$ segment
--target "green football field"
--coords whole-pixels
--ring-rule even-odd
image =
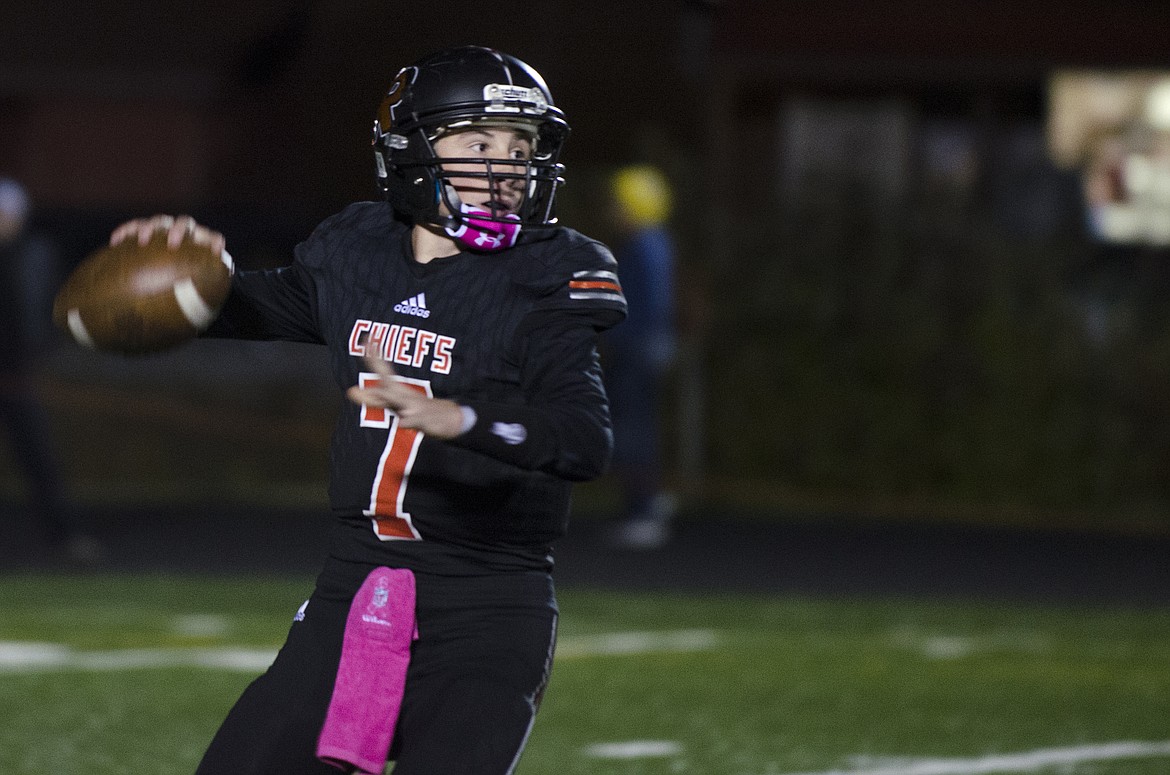
[[[1008,605],[875,599],[614,593],[561,588],[562,628],[552,683],[518,772],[563,775],[699,773],[717,775],[966,775],[1029,772],[1096,775],[1163,775],[1170,771],[1170,610]],[[309,578],[81,575],[0,575],[0,773],[7,775],[190,774],[216,726],[243,687],[270,659],[311,583]]]

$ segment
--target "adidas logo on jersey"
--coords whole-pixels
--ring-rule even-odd
[[[430,310],[426,307],[425,293],[421,293],[395,305],[392,309],[396,312],[424,318],[428,318],[431,314]]]

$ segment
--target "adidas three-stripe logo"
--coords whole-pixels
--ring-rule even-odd
[[[425,293],[421,293],[396,304],[392,309],[396,312],[402,313],[423,318],[428,318],[431,313],[426,304]]]

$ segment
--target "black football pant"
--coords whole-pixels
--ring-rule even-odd
[[[504,775],[512,772],[525,744],[551,667],[557,617],[551,578],[540,571],[452,578],[416,573],[418,640],[413,644],[403,703],[390,756],[395,762],[394,775]],[[196,775],[337,775],[340,770],[316,759],[315,750],[333,688],[350,600],[373,567],[330,559],[319,578],[301,621],[295,622],[273,665],[246,689],[215,736]]]

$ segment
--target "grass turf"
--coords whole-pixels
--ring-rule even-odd
[[[551,686],[518,773],[649,775],[681,773],[751,775],[848,770],[861,758],[978,758],[995,754],[1123,741],[1170,741],[1170,611],[1097,607],[1005,606],[947,601],[614,593],[562,588],[561,646]],[[230,704],[257,671],[185,667],[18,670],[13,659],[0,663],[0,772],[12,775],[189,774]],[[276,651],[294,611],[312,588],[309,578],[211,578],[191,576],[34,576],[0,576],[0,658],[8,643],[61,643],[80,653],[128,650],[238,647]],[[1153,775],[1170,769],[1170,756],[1089,763],[1062,771],[1100,775]],[[597,758],[589,753],[596,744],[659,740],[673,745],[631,758]],[[613,633],[680,633],[703,632],[707,639],[643,639],[626,651],[603,647]]]

